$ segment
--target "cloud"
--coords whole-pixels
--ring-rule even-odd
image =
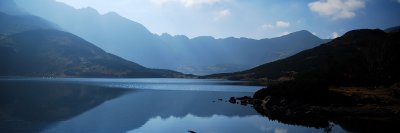
[[[221,10],[217,12],[215,18],[213,19],[217,21],[218,20],[220,20],[227,17],[231,16],[231,14],[230,10],[226,9],[222,10]]]
[[[220,2],[220,0],[180,0],[181,3],[186,7],[198,6],[205,5],[212,5],[216,3]]]
[[[291,26],[292,25],[288,22],[282,21],[276,21],[276,23],[274,25],[270,24],[265,24],[261,25],[261,28],[263,29],[267,29],[282,28],[287,28]]]
[[[208,5],[212,5],[217,3],[221,1],[222,0],[151,0],[151,4],[152,3],[157,6],[163,6],[168,4],[171,3],[179,4],[187,8],[199,6]]]
[[[332,32],[330,38],[333,39],[338,38],[336,37],[340,37],[339,36],[337,32],[333,32],[333,34]]]
[[[231,14],[231,12],[227,9],[219,11],[218,15],[219,13],[219,15],[224,17],[232,15]]]
[[[351,18],[355,16],[356,16],[355,11],[357,10],[365,7],[365,3],[364,0],[320,0],[318,1],[312,2],[308,4],[309,9],[314,12],[318,13],[319,15],[324,16],[332,17],[335,19],[342,19]]]
[[[286,31],[281,33],[280,32],[279,36],[284,36],[289,34],[291,33]]]
[[[262,29],[273,29],[274,27],[274,25],[268,24],[264,24],[260,27],[262,27]]]
[[[400,3],[400,0],[397,0],[398,3]]]
[[[290,26],[290,23],[288,22],[281,21],[277,21],[276,23],[276,27],[281,28],[286,28]]]
[[[151,0],[150,2],[155,5],[158,6],[163,6],[169,3],[174,2],[174,0]]]
[[[319,35],[315,32],[311,32],[311,33],[316,36]]]

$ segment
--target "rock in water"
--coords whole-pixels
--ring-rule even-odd
[[[236,102],[236,98],[234,97],[230,97],[229,102],[233,104],[237,103]]]

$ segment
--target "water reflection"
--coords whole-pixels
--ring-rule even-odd
[[[276,121],[271,121],[266,118],[261,116],[250,106],[243,106],[236,104],[231,104],[224,101],[231,96],[239,96],[250,95],[253,93],[239,92],[219,92],[197,91],[167,91],[145,90],[141,90],[130,93],[101,105],[72,119],[58,124],[44,131],[45,133],[57,132],[61,133],[76,132],[98,132],[102,133],[113,132],[139,132],[137,133],[148,132],[154,133],[161,132],[186,132],[189,130],[208,133],[209,132],[248,132],[256,133],[282,131],[297,132],[323,132],[323,129],[319,129],[288,125],[280,123]],[[336,132],[344,132],[340,127],[336,126],[332,129]],[[222,98],[225,100],[218,101]]]
[[[296,126],[292,126],[280,124],[273,121],[269,121],[262,117],[256,116],[258,115],[239,117],[229,117],[221,115],[214,115],[208,118],[204,118],[196,116],[190,114],[182,118],[176,117],[169,117],[164,119],[160,117],[151,118],[146,124],[137,129],[132,130],[127,133],[153,133],[172,132],[176,133],[191,130],[201,133],[277,133],[300,132],[322,132],[318,130],[311,128],[300,128]],[[184,124],[186,126],[181,126]]]
[[[129,132],[186,132],[189,130],[193,130],[197,132],[250,132],[254,133],[269,132],[323,132],[323,129],[319,129],[283,124],[276,121],[272,121],[262,116],[250,106],[243,106],[226,102],[231,96],[239,97],[244,96],[250,96],[254,93],[250,91],[260,87],[251,86],[237,86],[237,89],[231,90],[232,84],[224,82],[220,83],[212,83],[218,81],[185,80],[181,83],[176,79],[166,79],[162,82],[157,79],[153,81],[147,79],[130,81],[131,79],[119,81],[115,79],[37,79],[24,79],[0,80],[0,132],[38,132],[51,133],[55,132],[60,133],[83,132],[110,133]],[[117,83],[126,84],[146,84],[150,89],[142,88],[113,86],[109,86]],[[333,132],[345,132],[338,126],[333,126]],[[181,86],[181,90],[176,90],[172,87]],[[209,91],[210,88],[216,89],[218,91]],[[189,88],[194,86],[198,88],[195,90]],[[157,87],[163,87],[157,91]],[[246,87],[250,89],[246,91]]]
[[[199,117],[206,119],[210,118],[214,115],[221,115],[229,117],[241,117],[255,115],[259,115],[250,107],[240,106],[226,103],[225,101],[218,101],[222,98],[225,99],[229,96],[240,96],[246,94],[250,94],[252,93],[230,92],[218,92],[196,91],[166,91],[144,90],[139,90],[103,104],[70,120],[60,123],[52,128],[45,131],[46,132],[105,132],[124,132],[138,128],[144,125],[149,119],[157,117],[164,119],[171,117],[182,118],[190,114]],[[182,128],[187,125],[181,124]]]
[[[4,81],[0,81],[0,132],[38,132],[48,127],[55,122],[66,120],[86,111],[106,101],[117,97],[128,91],[123,89],[113,90],[99,87],[64,84],[57,84],[37,82]]]

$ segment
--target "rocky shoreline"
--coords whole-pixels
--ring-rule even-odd
[[[299,99],[287,98],[280,96],[276,96],[272,94],[268,94],[263,97],[261,97],[256,93],[253,98],[249,96],[237,97],[230,97],[228,101],[233,104],[247,105],[251,105],[256,111],[272,120],[276,120],[287,124],[307,126],[317,128],[323,128],[325,131],[329,131],[331,127],[331,122],[339,125],[350,132],[380,132],[382,129],[395,132],[400,125],[400,100],[393,92],[393,88],[362,88],[348,87],[346,88],[333,88],[328,90],[331,92],[340,95],[343,100],[338,103],[347,102],[346,104],[330,103],[324,104],[322,105],[310,103],[306,103]],[[367,91],[370,95],[365,94]]]

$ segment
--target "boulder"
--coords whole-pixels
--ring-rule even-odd
[[[236,98],[234,97],[230,97],[229,102],[233,104],[237,103],[236,102]]]

